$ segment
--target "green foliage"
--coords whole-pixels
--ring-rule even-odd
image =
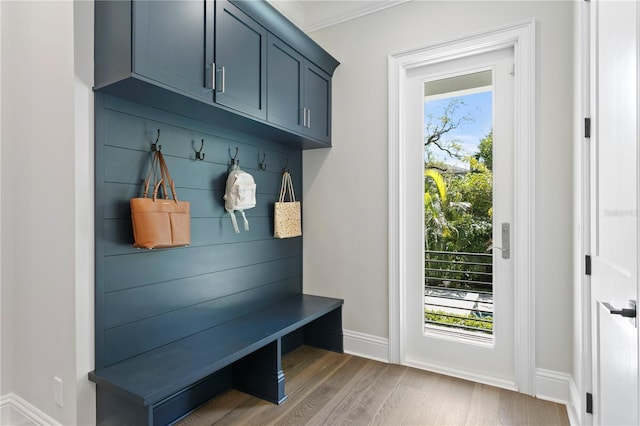
[[[476,155],[467,157],[470,173],[456,174],[450,170],[441,172],[434,167],[447,170],[446,165],[426,165],[425,178],[425,231],[426,249],[431,250],[473,252],[471,253],[483,253],[491,246],[493,223],[492,211],[493,201],[493,179],[492,170],[488,165],[492,165],[492,131],[480,141],[482,146]]]
[[[483,331],[488,333],[492,333],[493,327],[493,317],[485,317],[481,319],[492,322],[479,321],[479,318],[473,314],[469,314],[465,317],[456,316],[458,317],[451,316],[444,311],[440,310],[437,311],[425,309],[425,320],[436,322],[444,326],[450,325],[451,326],[458,326],[471,327],[477,329],[476,331]]]
[[[451,218],[451,225],[456,228],[458,238],[450,243],[453,250],[473,253],[484,252],[491,246],[492,236],[493,177],[491,170],[474,158],[469,158],[472,171],[462,176],[458,176],[450,180],[448,188],[450,198],[455,201],[469,203],[469,208],[463,213]]]
[[[478,147],[479,151],[476,155],[476,159],[480,160],[486,167],[487,169],[492,170],[492,166],[493,146],[492,148],[493,140],[493,131],[491,130],[485,137],[481,139]]]

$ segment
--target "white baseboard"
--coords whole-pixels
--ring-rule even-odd
[[[0,424],[4,426],[61,426],[61,424],[34,406],[15,394],[11,393],[0,397]]]
[[[388,339],[348,330],[343,330],[344,342],[344,349],[345,353],[354,355],[387,363],[389,362],[389,344]]]
[[[538,368],[536,370],[536,379],[535,390],[537,398],[562,404],[569,405],[570,397],[572,377],[568,374],[560,372]]]

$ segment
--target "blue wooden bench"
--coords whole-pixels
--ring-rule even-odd
[[[284,374],[281,367],[282,354],[302,344],[339,352],[343,352],[343,341],[341,311],[343,300],[309,295],[298,295],[161,347],[89,373],[89,379],[97,384],[97,424],[130,425],[161,425],[173,423],[216,395],[231,387],[277,404],[286,400]]]

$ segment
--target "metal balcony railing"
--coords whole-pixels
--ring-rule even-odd
[[[488,336],[493,334],[493,284],[492,255],[480,253],[445,252],[439,251],[425,251],[425,329],[453,329],[466,333]]]

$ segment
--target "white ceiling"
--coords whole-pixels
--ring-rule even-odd
[[[316,0],[267,0],[273,5],[282,13],[304,31],[308,33],[323,28],[372,13],[410,1],[411,0],[324,0],[320,1]]]

